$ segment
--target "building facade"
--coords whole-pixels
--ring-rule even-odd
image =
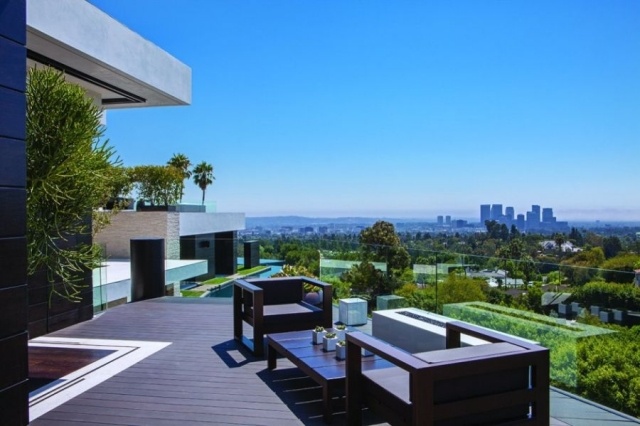
[[[71,309],[55,301],[49,304],[41,300],[44,285],[40,276],[27,277],[26,224],[26,97],[26,71],[28,66],[51,66],[64,72],[67,80],[81,86],[96,104],[106,109],[163,105],[188,105],[191,100],[191,69],[84,0],[0,0],[0,118],[0,220],[3,225],[0,229],[0,413],[3,424],[20,425],[28,423],[28,337],[87,318],[88,309],[84,303]],[[38,315],[42,315],[44,322],[31,326]]]

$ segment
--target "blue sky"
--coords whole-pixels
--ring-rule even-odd
[[[640,220],[639,168],[640,144],[640,1],[362,1],[340,0],[307,1],[127,0],[90,0],[95,5],[191,67],[193,75],[192,106],[113,111],[107,114],[107,135],[126,165],[165,163],[176,152],[184,153],[195,163],[205,160],[213,165],[216,181],[207,191],[207,199],[217,202],[218,211],[246,212],[248,216],[292,214],[326,216],[422,217],[433,220],[437,214],[451,214],[454,218],[479,217],[479,204],[501,203],[523,213],[534,204],[553,208],[558,219]],[[194,184],[188,182],[186,198],[197,201],[202,195]]]

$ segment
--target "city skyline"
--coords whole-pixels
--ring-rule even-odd
[[[585,1],[518,3],[464,1],[443,4],[336,1],[318,3],[187,1],[178,7],[166,0],[90,0],[94,4],[190,66],[193,73],[193,102],[191,106],[108,113],[106,134],[126,165],[163,164],[177,151],[186,154],[194,164],[204,160],[214,165],[215,182],[207,191],[207,200],[215,200],[219,211],[245,212],[249,216],[299,215],[325,217],[348,216],[426,218],[447,215],[458,218],[477,218],[477,206],[488,199],[506,200],[518,210],[526,210],[533,198],[541,205],[553,205],[556,216],[569,220],[640,220],[640,201],[633,176],[640,150],[640,27],[640,3],[629,0],[608,3]],[[201,194],[196,185],[187,183],[185,200],[199,201]]]

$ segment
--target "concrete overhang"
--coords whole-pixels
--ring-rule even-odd
[[[120,23],[85,0],[27,0],[27,48],[28,66],[49,65],[65,72],[66,79],[82,86],[96,98],[101,100],[101,106],[106,109],[156,106],[187,105],[191,103],[191,69],[166,52]]]
[[[179,217],[179,232],[180,236],[185,236],[206,234],[241,230],[245,229],[245,213],[181,213]]]

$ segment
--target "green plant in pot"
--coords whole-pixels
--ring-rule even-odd
[[[326,351],[331,351],[336,350],[336,345],[338,341],[337,334],[334,332],[329,332],[324,335],[323,340],[323,349]]]
[[[345,335],[347,330],[347,326],[344,324],[337,324],[334,329],[335,332],[340,340],[344,340],[345,339]]]
[[[304,297],[304,301],[310,304],[315,305],[320,305],[322,302],[322,288],[318,286],[314,285],[310,283],[304,282],[303,285]]]
[[[336,344],[336,358],[341,359],[341,360],[346,359],[346,341],[344,340],[339,340]]]
[[[315,344],[321,344],[324,336],[327,332],[323,326],[316,326],[312,332],[312,342]]]

